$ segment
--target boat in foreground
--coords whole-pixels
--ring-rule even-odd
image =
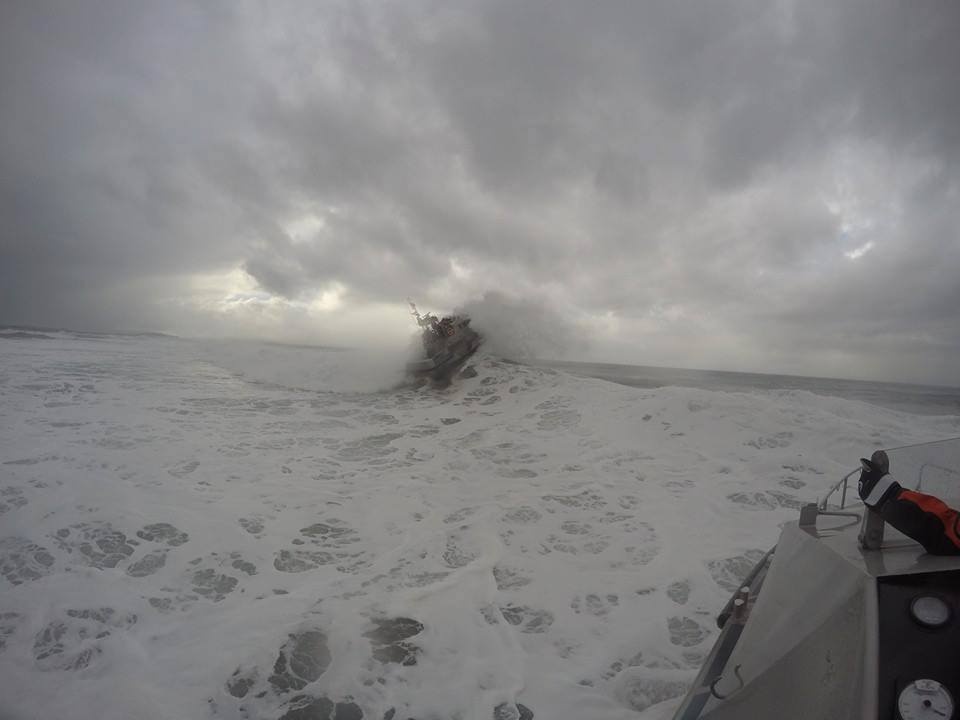
[[[821,718],[887,720],[949,720],[960,716],[955,707],[960,700],[960,556],[929,555],[921,545],[884,523],[881,517],[859,502],[848,502],[848,494],[856,498],[857,469],[844,476],[821,501],[803,507],[798,520],[785,525],[776,547],[761,559],[717,618],[721,633],[692,687],[675,714],[674,720],[739,719],[816,720]],[[960,442],[959,438],[886,450],[892,472],[903,487],[938,496],[955,508],[960,500]]]

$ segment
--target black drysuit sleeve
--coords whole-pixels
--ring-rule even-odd
[[[877,488],[865,499],[866,504],[878,512],[885,521],[904,534],[920,543],[928,553],[940,555],[960,555],[960,537],[958,525],[960,514],[935,496],[903,488],[887,474],[880,481]]]

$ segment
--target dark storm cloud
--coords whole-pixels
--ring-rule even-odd
[[[145,276],[175,273],[204,264],[220,262],[232,239],[222,215],[229,199],[210,183],[206,167],[199,167],[197,153],[216,133],[217,77],[224,69],[204,43],[217,41],[216,29],[196,9],[172,17],[129,3],[85,3],[8,3],[3,6],[0,70],[6,101],[0,136],[0,174],[3,178],[0,283],[4,289],[2,314],[7,321],[109,325],[119,316],[115,308],[137,294],[111,295],[109,285],[118,290]]]
[[[651,345],[675,348],[662,359],[815,372],[958,381],[960,264],[960,82],[960,5],[884,2],[573,3],[561,2],[148,4],[86,0],[80,3],[5,3],[0,11],[0,88],[5,99],[0,143],[0,321],[95,326],[177,325],[177,315],[155,300],[159,287],[184,287],[186,276],[243,268],[266,292],[295,301],[336,286],[353,306],[418,295],[424,302],[450,305],[491,290],[535,294],[586,319],[613,318],[622,324],[606,338],[610,358],[643,362]],[[817,357],[844,357],[847,365],[824,365]]]

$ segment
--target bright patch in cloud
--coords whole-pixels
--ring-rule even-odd
[[[225,271],[192,275],[188,280],[185,296],[179,299],[184,303],[211,309],[217,307],[224,309],[235,304],[244,304],[269,301],[270,295],[259,288],[254,280],[241,268],[237,267]]]
[[[844,252],[844,255],[851,260],[858,260],[871,250],[874,248],[874,241],[867,241],[866,243],[850,251]]]
[[[290,238],[295,243],[300,243],[312,241],[323,231],[327,228],[328,224],[325,218],[312,213],[308,213],[289,222],[284,225],[284,229]]]
[[[472,271],[454,258],[450,258],[450,267],[452,276],[459,280],[464,280],[469,279],[472,274]]]
[[[333,282],[329,288],[321,292],[309,305],[310,309],[325,312],[329,312],[337,309],[342,306],[342,299],[346,290],[345,286],[337,282]]]

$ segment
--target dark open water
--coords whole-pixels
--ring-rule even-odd
[[[676,386],[731,392],[747,392],[761,390],[801,390],[821,395],[856,400],[892,409],[923,415],[960,415],[960,388],[782,375],[700,370],[600,363],[568,362],[544,362],[539,364],[583,376],[597,378],[634,387],[649,388]]]

